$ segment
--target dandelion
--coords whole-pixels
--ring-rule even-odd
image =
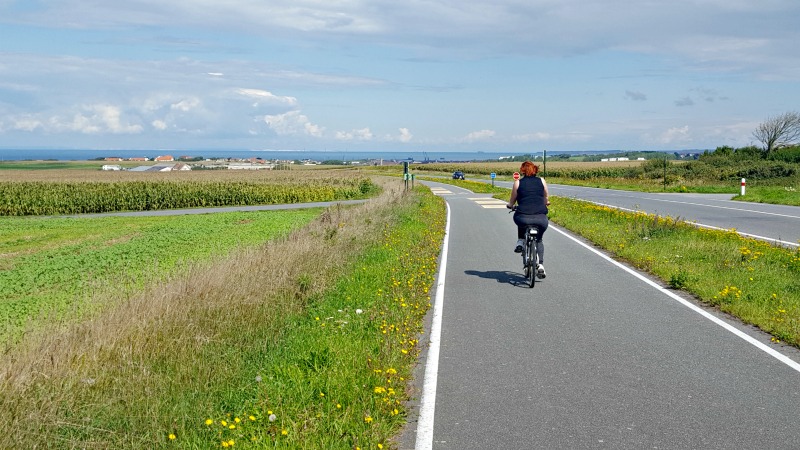
[[[250,414],[249,419],[250,421],[254,421],[256,420],[255,416],[251,415]]]
[[[288,431],[286,429],[282,429],[281,434],[284,436],[288,435]]]
[[[259,375],[258,374],[255,378],[255,381],[260,383],[262,381],[262,377]]]
[[[277,419],[276,415],[270,412],[269,416],[268,418],[269,422],[273,422]]]
[[[213,424],[213,420],[211,419],[206,419],[205,424],[207,425],[211,425]]]
[[[367,416],[364,418],[364,422],[369,424],[369,423],[373,422],[373,418],[371,416]]]
[[[168,437],[170,440],[174,440],[176,439],[176,435],[171,433],[171,434],[168,435]]]

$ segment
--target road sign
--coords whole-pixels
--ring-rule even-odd
[[[495,179],[496,177],[496,173],[491,173],[490,176],[491,179]]]
[[[518,172],[514,172],[513,175],[513,179],[515,180],[519,180],[520,178],[520,174]]]

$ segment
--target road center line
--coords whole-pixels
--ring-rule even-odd
[[[435,297],[429,345],[422,392],[416,437],[415,450],[432,450],[435,405],[438,376],[438,368],[440,347],[441,329],[445,284],[445,279],[449,245],[450,209],[449,203],[446,203],[447,216],[438,276]]]
[[[607,255],[588,245],[551,224],[550,227],[561,234],[616,266],[636,277],[657,290],[723,328],[783,363],[795,371],[800,372],[800,363],[777,351],[717,317],[686,300],[663,287],[639,273],[620,263]]]
[[[642,197],[642,199],[665,202],[668,203],[673,203],[714,208],[759,214],[782,217],[796,219],[800,219],[800,216],[795,216],[787,214],[776,213],[753,210],[741,208],[715,205],[710,204],[689,202],[656,198]]]

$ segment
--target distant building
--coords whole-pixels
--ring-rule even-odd
[[[145,157],[132,157],[127,159],[129,160],[127,161],[131,161],[142,162],[149,161],[149,158]]]
[[[102,168],[103,171],[118,171],[122,170],[121,166],[117,165],[103,165]]]
[[[108,157],[104,158],[104,161],[123,161],[123,158],[119,157]]]
[[[155,161],[160,162],[170,162],[174,161],[174,160],[173,156],[169,155],[162,155],[164,156],[159,156],[154,159]]]

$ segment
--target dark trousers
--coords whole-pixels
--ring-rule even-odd
[[[513,219],[518,228],[518,239],[525,239],[525,231],[528,226],[534,225],[538,227],[539,232],[537,236],[537,251],[539,258],[539,262],[543,264],[544,246],[542,239],[544,233],[548,227],[549,221],[546,214],[529,215],[517,213],[514,214]]]

